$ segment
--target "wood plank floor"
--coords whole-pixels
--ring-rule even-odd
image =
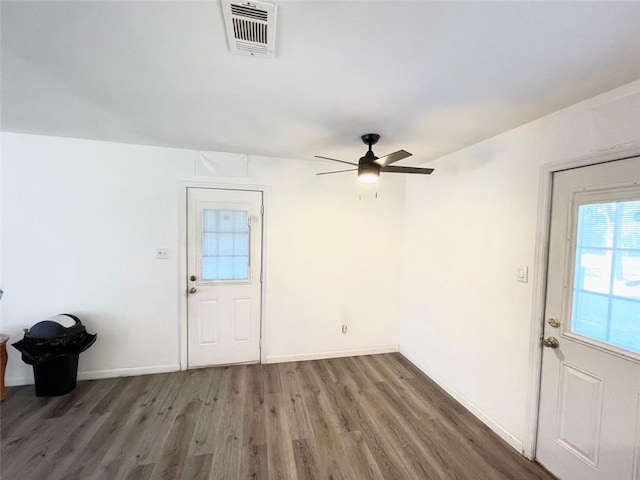
[[[11,388],[0,408],[1,478],[17,480],[60,479],[272,479],[337,479],[553,480],[543,468],[519,455],[399,354],[388,354],[294,363],[209,368],[176,373],[80,382],[74,391],[65,397],[36,398],[32,386]]]

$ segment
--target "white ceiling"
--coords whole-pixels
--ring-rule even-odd
[[[315,153],[353,161],[365,152],[358,136],[372,131],[383,135],[375,151],[379,156],[401,148],[415,153],[409,164],[422,163],[509,129],[586,98],[640,78],[640,2],[507,2],[279,1],[275,60],[229,54],[219,2],[123,2],[101,1],[65,2],[1,2],[2,130],[143,144],[310,159]]]

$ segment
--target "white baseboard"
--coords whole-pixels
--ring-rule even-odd
[[[29,377],[18,377],[6,378],[5,381],[5,385],[8,387],[27,385],[33,384],[34,382],[33,376]]]
[[[153,374],[175,372],[180,370],[180,366],[177,364],[172,365],[165,365],[145,367],[124,368],[118,369],[103,370],[79,372],[78,377],[79,380],[88,380],[108,378],[132,376]]]
[[[275,356],[266,356],[266,363],[280,363],[296,361],[301,361],[325,359],[343,357],[389,353],[399,352],[399,345],[390,345],[386,346],[374,347],[358,349],[321,352],[289,355]]]
[[[89,371],[82,371],[78,372],[78,380],[89,380],[109,378],[153,374],[180,371],[180,366],[176,364],[174,365],[165,365],[146,367],[139,367],[103,370]],[[29,385],[34,383],[33,375],[26,377],[16,377],[6,379],[6,386],[14,386]]]
[[[524,450],[523,442],[512,434],[499,423],[463,395],[448,384],[415,358],[404,349],[400,347],[399,352],[424,373],[463,406],[511,446],[520,453],[523,454]]]

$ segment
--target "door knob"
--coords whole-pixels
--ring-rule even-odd
[[[195,287],[191,287],[189,290],[189,293],[192,294],[196,293],[197,289]]]
[[[554,337],[548,337],[547,339],[543,339],[542,342],[545,347],[552,348],[554,349],[559,347],[559,341]]]

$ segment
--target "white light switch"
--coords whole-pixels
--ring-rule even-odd
[[[524,265],[518,265],[517,270],[517,281],[520,282],[527,283],[528,281],[528,266]]]
[[[168,259],[169,257],[169,249],[165,248],[157,248],[156,251],[156,259]]]

